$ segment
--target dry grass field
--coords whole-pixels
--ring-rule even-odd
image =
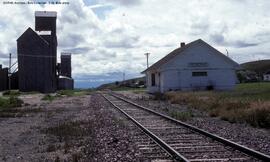
[[[220,92],[212,91],[190,92],[169,92],[165,94],[166,97],[171,103],[188,105],[190,107],[202,110],[208,112],[210,116],[218,116],[222,119],[231,122],[240,122],[238,123],[246,122],[255,127],[270,128],[270,83],[247,83],[243,84],[239,84],[234,91]]]

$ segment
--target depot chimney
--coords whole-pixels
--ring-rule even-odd
[[[184,47],[185,46],[185,42],[181,42],[181,47]]]

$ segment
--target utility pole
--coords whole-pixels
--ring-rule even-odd
[[[147,69],[149,66],[149,61],[148,63],[150,53],[145,53],[147,60]]]
[[[147,61],[147,70],[149,67],[149,57],[150,53],[145,53]],[[147,87],[148,83],[148,75],[146,74],[145,82],[146,82],[145,84]]]
[[[123,81],[125,81],[125,72],[123,72]]]
[[[10,52],[9,57],[9,68],[8,72],[9,86],[9,90],[11,90],[11,55],[12,55]]]

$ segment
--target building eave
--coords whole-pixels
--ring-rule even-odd
[[[155,69],[161,66],[166,63],[170,60],[176,56],[180,54],[185,50],[189,48],[200,41],[201,41],[203,40],[200,39],[196,40],[185,45],[186,46],[180,47],[176,49],[171,52],[155,63],[145,70],[141,72],[142,74],[146,72],[147,71]]]
[[[141,74],[145,74],[148,71],[156,69],[163,65],[172,59],[176,56],[181,54],[182,53],[187,49],[192,47],[197,44],[200,43],[207,45],[207,47],[212,49],[213,50],[229,63],[237,70],[241,69],[240,68],[240,65],[236,62],[230,58],[226,56],[222,53],[207,43],[201,39],[199,39],[192,42],[191,42],[183,47],[178,48],[174,50],[158,61],[152,65],[148,68],[141,72]]]

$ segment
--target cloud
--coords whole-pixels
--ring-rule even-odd
[[[9,58],[8,54],[3,54],[5,53],[0,52],[0,57],[1,59],[5,59]]]
[[[119,76],[124,71],[128,74],[135,76],[145,69],[146,65],[146,59],[144,53],[151,52],[149,60],[151,65],[179,46],[180,42],[184,42],[188,43],[194,40],[201,38],[222,52],[226,52],[225,47],[229,52],[230,56],[237,62],[242,62],[249,61],[260,58],[265,58],[269,57],[270,45],[270,25],[268,8],[270,1],[264,0],[260,0],[255,3],[251,0],[247,0],[239,2],[230,0],[226,1],[205,0],[203,1],[193,0],[189,1],[181,0],[109,0],[69,0],[70,5],[6,5],[0,4],[1,15],[0,16],[0,64],[7,66],[7,62],[8,52],[16,53],[16,39],[29,27],[34,27],[34,11],[39,10],[57,11],[57,20],[58,54],[63,51],[72,52],[72,68],[74,76],[84,75],[90,79],[92,75],[97,76],[97,80],[101,79],[108,74]],[[81,79],[76,77],[77,81]]]
[[[60,40],[62,41],[59,41],[59,46],[63,47],[67,47],[76,46],[82,43],[83,42],[85,42],[85,38],[81,34],[67,33],[66,35],[60,34],[59,39]],[[65,39],[62,39],[63,38]]]
[[[242,40],[235,40],[227,41],[223,35],[219,34],[213,34],[215,35],[210,35],[211,40],[217,44],[219,45],[238,48],[243,48],[255,46],[259,45],[259,43],[249,43]]]
[[[236,43],[235,41],[233,45],[235,46],[233,47],[242,48],[254,46],[257,46],[259,44],[257,43],[249,43],[242,41],[236,41]]]
[[[141,4],[141,0],[102,0],[100,1],[106,2],[110,2],[122,5],[127,6],[132,6]]]
[[[202,19],[195,22],[191,24],[190,29],[190,34],[197,35],[201,35],[201,34],[209,32],[208,29],[209,31],[209,23],[206,18],[204,19]]]
[[[73,54],[87,54],[89,51],[94,50],[92,48],[88,47],[76,47],[78,48],[74,48],[62,49],[63,52],[69,52]]]
[[[223,35],[221,34],[212,34],[214,35],[210,35],[210,39],[217,44],[222,45],[226,44],[225,43],[225,39]]]
[[[117,57],[117,56],[116,52],[110,50],[99,48],[101,49],[96,49],[90,52],[92,53],[88,55],[87,58],[88,59],[92,61],[106,61],[110,62],[112,59],[116,59]]]
[[[104,42],[105,47],[110,48],[134,48],[139,39],[139,37],[114,37],[109,39]]]

